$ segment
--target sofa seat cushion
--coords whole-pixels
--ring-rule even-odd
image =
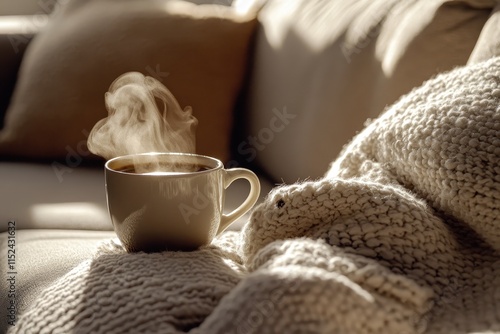
[[[107,209],[103,167],[77,166],[72,168],[67,165],[58,162],[46,163],[2,162],[0,166],[0,202],[3,208],[0,212],[0,222],[16,221],[17,229],[64,229],[87,230],[113,230]],[[249,186],[245,180],[237,180],[227,189],[225,213],[230,212],[241,204],[248,194]],[[261,200],[274,185],[265,178],[260,176],[261,186]],[[247,220],[249,212],[229,227],[238,230]],[[8,225],[3,223],[0,227],[0,232],[6,231]]]
[[[0,220],[4,222],[8,220],[15,221],[18,229],[53,228],[91,230],[113,230],[107,213],[104,179],[104,174],[102,168],[86,167],[81,166],[72,168],[56,162],[50,163],[1,162],[0,167],[0,200],[4,208],[0,213]],[[3,223],[0,231],[6,231]]]

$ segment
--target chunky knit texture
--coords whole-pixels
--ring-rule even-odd
[[[109,242],[99,249],[93,259],[83,263],[44,292],[11,331],[22,333],[66,332],[83,333],[357,333],[500,333],[500,57],[437,76],[403,98],[370,124],[347,146],[323,179],[277,187],[255,211],[241,233],[230,232],[222,235],[212,245],[191,253],[127,254],[119,244]]]

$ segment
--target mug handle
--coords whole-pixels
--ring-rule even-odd
[[[217,235],[221,233],[235,221],[246,213],[254,206],[258,199],[260,194],[260,182],[256,174],[249,170],[244,168],[234,168],[230,169],[224,169],[224,189],[227,189],[233,181],[242,178],[246,179],[250,184],[250,190],[248,195],[244,202],[237,208],[227,215],[225,214],[222,215]]]

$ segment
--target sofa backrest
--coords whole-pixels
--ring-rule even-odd
[[[354,1],[330,0],[269,0],[261,11],[255,45],[255,55],[245,108],[244,133],[237,141],[234,148],[239,159],[245,162],[254,163],[276,181],[292,182],[322,176],[347,142],[361,129],[367,119],[374,118],[402,95],[438,73],[466,64],[482,30],[497,1],[456,1],[358,0]]]

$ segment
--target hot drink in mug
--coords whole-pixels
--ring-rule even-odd
[[[248,169],[241,168],[225,169],[221,161],[212,157],[183,153],[146,153],[117,157],[108,161],[105,166],[106,190],[108,206],[114,229],[123,245],[129,252],[142,251],[149,252],[167,250],[192,250],[209,243],[232,223],[251,209],[258,199],[260,192],[260,184],[256,175]],[[224,214],[224,201],[226,189],[233,181],[242,177],[250,182],[250,191],[245,201],[236,209],[228,214]]]

